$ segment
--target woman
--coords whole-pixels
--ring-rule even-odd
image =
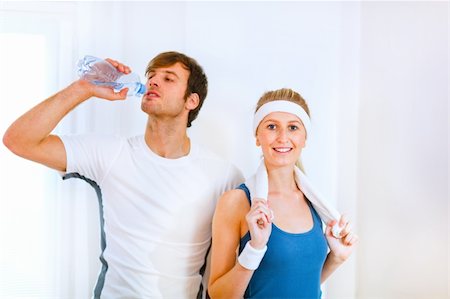
[[[265,93],[258,102],[255,114],[255,127],[256,144],[261,147],[268,179],[268,199],[252,198],[248,187],[244,183],[237,189],[224,193],[218,203],[213,221],[213,233],[211,271],[208,293],[213,298],[321,298],[320,285],[349,257],[358,237],[351,232],[349,224],[345,217],[341,217],[338,224],[341,229],[340,236],[334,237],[331,229],[337,221],[330,221],[327,225],[324,235],[321,220],[315,209],[304,195],[295,179],[295,169],[305,143],[309,126],[309,110],[305,101],[298,93],[289,89],[281,89]],[[239,248],[239,257],[236,258],[236,248]]]

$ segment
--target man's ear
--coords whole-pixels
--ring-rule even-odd
[[[185,106],[188,110],[193,110],[197,108],[200,102],[200,101],[199,97],[197,93],[191,93],[188,97],[186,101]]]

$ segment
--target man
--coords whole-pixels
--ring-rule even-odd
[[[62,136],[50,135],[52,131],[65,115],[78,105],[94,96],[108,100],[120,100],[126,97],[126,89],[116,93],[110,88],[97,86],[85,80],[78,80],[28,111],[10,126],[3,137],[4,144],[17,155],[66,173],[65,177],[80,177],[95,187],[99,196],[102,250],[101,256],[102,266],[94,291],[94,298],[194,298],[201,293],[201,275],[210,244],[211,232],[211,221],[217,198],[224,192],[238,185],[243,179],[241,173],[235,167],[190,141],[186,131],[199,112],[207,93],[207,79],[201,67],[194,59],[178,52],[164,52],[151,59],[146,71],[147,90],[142,99],[141,109],[149,116],[144,135],[128,138],[122,138],[102,135]],[[128,67],[116,61],[108,59],[111,64],[125,74],[131,72]]]

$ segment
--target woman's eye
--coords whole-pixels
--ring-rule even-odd
[[[289,126],[289,129],[292,131],[298,130],[298,126],[294,125],[290,125],[292,126]]]
[[[172,82],[174,80],[172,78],[168,77],[166,77],[165,80],[166,81]]]
[[[269,124],[268,126],[267,124],[267,128],[271,130],[275,129],[277,127],[273,124]]]

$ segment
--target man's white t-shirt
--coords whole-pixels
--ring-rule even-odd
[[[198,294],[202,278],[199,272],[204,264],[211,237],[211,223],[217,200],[222,193],[238,186],[243,180],[241,172],[234,166],[217,155],[195,144],[191,145],[190,153],[186,156],[176,159],[165,159],[152,152],[145,142],[144,136],[127,138],[97,135],[85,135],[81,136],[61,136],[67,155],[67,174],[76,173],[99,187],[102,242],[104,248],[101,258],[103,265],[94,293],[94,297],[109,298],[195,298]]]

